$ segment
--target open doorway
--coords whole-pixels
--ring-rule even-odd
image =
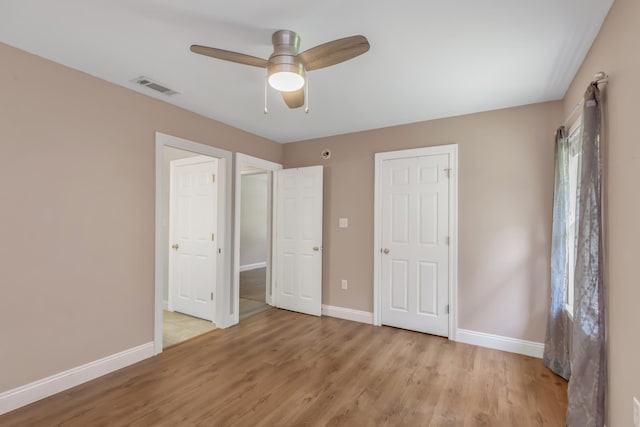
[[[269,215],[270,205],[269,194],[270,171],[246,165],[241,165],[240,248],[239,318],[241,322],[246,318],[266,310],[270,307],[267,303],[267,265],[270,264],[269,253],[270,238]]]
[[[233,323],[229,284],[231,280],[231,223],[231,168],[232,154],[227,151],[156,132],[156,249],[154,329],[154,350],[157,355],[168,346],[219,327],[224,328]]]
[[[272,253],[273,241],[272,237],[273,185],[273,172],[282,169],[281,165],[239,153],[236,155],[235,192],[235,226],[234,287],[236,323],[270,308],[272,304]]]
[[[163,226],[165,252],[163,294],[163,349],[169,347],[215,329],[215,308],[214,299],[217,265],[217,228],[218,183],[215,178],[218,173],[218,159],[165,145],[163,174],[164,188],[163,209],[168,220]]]

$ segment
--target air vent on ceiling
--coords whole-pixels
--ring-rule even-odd
[[[140,76],[130,81],[139,85],[144,86],[148,88],[163,94],[167,96],[172,96],[178,94],[178,92],[168,88],[165,86],[149,78],[144,76]]]

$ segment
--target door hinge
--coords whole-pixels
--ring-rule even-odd
[[[218,253],[221,254],[222,250],[221,248],[218,248]]]
[[[215,233],[211,233],[211,241],[215,241]]]
[[[212,183],[215,183],[215,180],[216,176],[217,175],[213,174],[211,176],[212,179]]]
[[[445,168],[444,170],[448,178],[449,177],[451,176],[451,170],[453,169],[449,168]]]
[[[448,314],[449,314],[449,305],[448,303],[445,307],[445,313]]]
[[[212,292],[211,291],[210,296],[210,297],[213,302],[214,297],[214,293]]]
[[[445,242],[446,240],[446,245],[450,245],[450,237],[448,236],[446,236]]]

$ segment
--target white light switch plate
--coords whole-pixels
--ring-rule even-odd
[[[633,416],[634,426],[636,427],[640,427],[640,402],[635,396],[633,399]]]
[[[340,218],[339,221],[339,228],[348,228],[348,218]]]
[[[344,290],[348,289],[348,285],[347,280],[343,279],[341,281],[341,288]]]

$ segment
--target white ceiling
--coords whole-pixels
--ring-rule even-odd
[[[174,1],[166,0],[4,0],[0,2],[0,41],[131,89],[278,142],[288,142],[495,109],[561,99],[593,41],[614,0],[456,0],[452,1],[432,0],[326,0],[322,1],[266,0],[225,1],[205,0]],[[292,29],[301,35],[301,52],[326,41],[357,34],[365,35],[370,40],[371,51],[350,61],[308,73],[310,112],[288,109],[277,92],[269,89],[269,114],[263,114],[265,70],[200,56],[188,51],[191,44],[207,45],[266,58],[272,52],[271,35],[277,29]],[[142,74],[179,92],[177,96],[167,97],[129,82]]]

